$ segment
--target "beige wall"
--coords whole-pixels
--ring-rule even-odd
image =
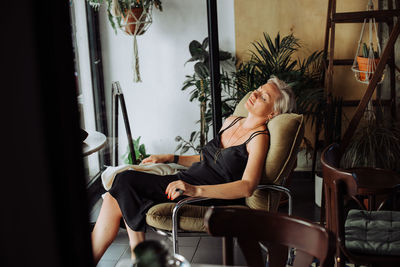
[[[328,0],[235,0],[235,23],[236,55],[239,60],[244,60],[248,59],[249,49],[252,49],[251,42],[258,40],[263,40],[263,32],[268,33],[273,39],[279,31],[281,36],[293,33],[295,37],[299,38],[302,44],[302,48],[298,56],[302,57],[310,55],[314,51],[323,49],[324,43]],[[354,57],[357,48],[357,44],[361,31],[361,24],[337,24],[336,28],[335,49],[335,59],[349,59]],[[342,96],[347,100],[353,100],[360,99],[366,88],[365,84],[360,84],[354,79],[354,75],[349,65],[344,67],[335,67],[334,72],[334,94]],[[367,0],[337,0],[337,12],[365,11]],[[354,110],[352,107],[346,116],[350,119]],[[376,10],[378,8],[377,1],[374,1]],[[310,135],[308,129],[307,136]]]

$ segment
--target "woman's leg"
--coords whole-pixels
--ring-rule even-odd
[[[117,202],[109,193],[106,193],[103,202],[99,215],[94,228],[92,232],[92,247],[94,259],[96,265],[100,259],[103,255],[106,250],[114,240],[118,232],[122,215],[121,211]]]
[[[137,245],[145,240],[145,233],[143,232],[135,231],[131,230],[127,224],[125,222],[125,224],[129,238],[129,241],[131,253],[131,258],[132,260],[135,259],[134,249]]]

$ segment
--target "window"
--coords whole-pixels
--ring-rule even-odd
[[[76,1],[70,0],[70,5],[72,28],[72,36],[75,55],[75,73],[78,92],[78,105],[80,113],[81,124],[81,128],[90,133],[96,131],[108,136],[107,128],[103,78],[102,69],[101,51],[98,28],[98,15],[87,3],[87,1]],[[84,161],[86,180],[88,187],[98,178],[105,165],[109,163],[109,156],[105,148],[99,151],[84,157]]]

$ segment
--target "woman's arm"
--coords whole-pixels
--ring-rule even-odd
[[[259,183],[264,166],[265,159],[269,146],[269,139],[268,135],[258,135],[249,143],[247,148],[249,155],[248,160],[242,179],[238,181],[223,184],[194,186],[186,183],[180,180],[170,183],[167,188],[166,193],[170,199],[174,199],[181,194],[175,190],[180,189],[184,191],[184,195],[190,196],[226,199],[236,199],[251,196]]]
[[[142,163],[146,164],[147,163],[165,163],[167,162],[172,163],[174,160],[174,154],[161,154],[157,155],[152,155],[147,158],[143,159]],[[189,167],[195,162],[201,161],[200,160],[200,155],[193,155],[189,156],[178,156],[178,161],[177,163],[183,166]]]

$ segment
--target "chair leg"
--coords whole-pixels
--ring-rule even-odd
[[[222,238],[223,246],[223,265],[233,265],[233,238],[231,237],[224,237]]]
[[[340,252],[336,254],[336,259],[337,265],[335,266],[340,267],[346,267],[346,258],[345,258],[343,253]]]

